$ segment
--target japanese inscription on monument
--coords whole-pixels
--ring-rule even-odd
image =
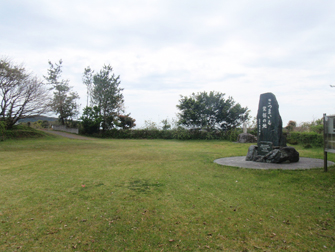
[[[267,106],[262,106],[262,118],[259,118],[259,123],[258,121],[259,127],[259,135],[261,134],[261,130],[264,129],[268,128],[268,126],[271,126],[272,110],[272,99],[270,98],[269,97]]]
[[[275,96],[271,93],[264,93],[266,94],[261,94],[259,104],[258,112],[257,117],[258,139],[258,146],[260,146],[260,142],[272,142],[273,146],[286,146],[282,133],[282,121],[281,117],[279,113],[279,106]]]

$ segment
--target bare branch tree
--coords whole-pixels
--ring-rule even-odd
[[[37,116],[49,112],[50,97],[48,89],[45,87],[44,83],[37,78],[26,72],[25,68],[15,65],[9,59],[0,59],[0,121],[4,121],[6,125],[6,128],[12,128],[18,120],[25,118]]]

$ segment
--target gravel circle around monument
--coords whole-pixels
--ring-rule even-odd
[[[299,162],[291,163],[283,163],[279,164],[275,163],[268,163],[249,161],[245,161],[246,156],[237,156],[235,157],[230,157],[222,158],[214,160],[214,162],[221,165],[228,166],[243,168],[258,169],[271,169],[294,170],[301,170],[317,168],[323,168],[324,166],[324,161],[323,159],[319,159],[309,158],[300,157]],[[335,164],[334,162],[328,161],[327,166],[331,166]]]

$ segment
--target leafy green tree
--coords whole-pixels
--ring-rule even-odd
[[[100,108],[96,106],[92,107],[85,107],[83,113],[83,114],[80,119],[81,119],[81,124],[83,128],[83,133],[85,134],[89,134],[98,133],[100,129],[101,121],[102,123],[102,118],[100,114]]]
[[[46,120],[44,120],[41,125],[43,129],[44,127],[46,130],[49,126],[49,122]]]
[[[177,107],[181,112],[178,114],[179,120],[179,124],[189,128],[204,129],[208,131],[215,130],[228,130],[236,127],[242,124],[249,116],[247,107],[242,107],[239,103],[235,103],[232,97],[224,98],[225,94],[223,93],[212,91],[208,93],[204,91],[196,94],[194,92],[190,97],[182,96]]]
[[[319,134],[321,134],[323,131],[323,118],[319,118],[321,119],[314,120],[310,122],[301,122],[299,125],[299,127],[296,127],[295,131],[302,132],[315,132]]]
[[[32,127],[36,128],[37,129],[42,129],[43,127],[42,126],[42,122],[44,121],[41,120],[37,120],[39,121],[36,121],[32,123]]]
[[[104,65],[102,69],[94,75],[90,75],[92,72],[89,67],[86,68],[84,73],[87,83],[89,83],[91,78],[92,87],[91,92],[91,97],[92,103],[96,106],[100,108],[100,114],[102,117],[102,127],[103,131],[114,128],[115,124],[115,120],[117,119],[117,115],[122,114],[124,111],[123,107],[124,103],[122,91],[124,90],[119,87],[120,83],[120,76],[116,76],[113,72],[113,68],[109,65]]]
[[[313,132],[315,132],[319,134],[323,133],[323,118],[319,118],[321,119],[313,120],[311,123],[310,130]]]
[[[20,119],[32,117],[47,113],[49,110],[48,103],[50,102],[49,91],[42,81],[28,73],[26,71],[24,67],[13,64],[9,59],[0,59],[0,121],[4,122],[7,129],[12,128]]]
[[[171,129],[171,125],[168,120],[169,119],[165,119],[160,122],[163,124],[162,128],[163,130],[167,130]]]
[[[285,128],[286,128],[288,132],[290,132],[294,130],[294,127],[295,129],[297,125],[296,121],[294,121],[290,120]]]
[[[71,92],[72,87],[69,84],[69,80],[61,79],[62,69],[62,60],[59,60],[59,63],[54,64],[49,61],[49,68],[47,71],[48,75],[44,77],[48,83],[48,84],[52,85],[51,91],[52,89],[54,92],[54,96],[52,101],[50,105],[53,111],[59,116],[59,120],[63,126],[67,122],[65,121],[71,120],[78,115],[79,111],[78,112],[79,105],[76,101],[79,99],[79,95],[75,92]]]
[[[132,128],[136,126],[135,122],[136,120],[131,117],[130,118],[130,114],[126,115],[118,115],[117,118],[116,123],[115,121],[116,126],[121,127],[123,129],[128,129]]]
[[[45,120],[44,121],[40,120],[39,120],[37,121],[36,121],[32,123],[32,127],[37,128],[35,129],[39,129],[48,128],[49,126],[49,122]]]

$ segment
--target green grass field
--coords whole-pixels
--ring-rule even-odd
[[[264,170],[241,169],[223,166],[213,163],[216,158],[245,155],[250,144],[240,144],[221,141],[128,140],[104,140],[100,139],[89,141],[51,137],[31,140],[8,140],[0,143],[0,251],[208,251],[335,251],[335,167],[329,167],[329,173],[324,173],[322,168],[302,171]],[[304,149],[296,147],[302,157],[323,158],[322,149]],[[335,162],[335,154],[328,154],[328,159]]]

